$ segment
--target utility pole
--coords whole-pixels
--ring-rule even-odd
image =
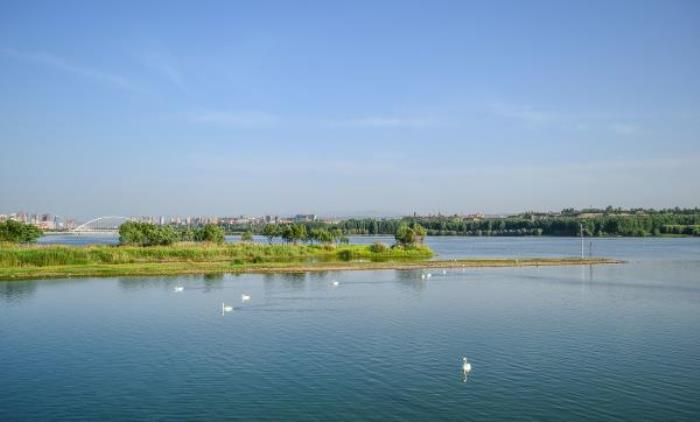
[[[581,223],[580,222],[580,226],[581,244],[581,259],[584,259],[584,238],[583,227]]]

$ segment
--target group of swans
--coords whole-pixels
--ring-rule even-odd
[[[228,312],[234,311],[234,307],[230,305],[226,305],[223,301],[222,304],[222,315]],[[242,294],[241,295],[241,303],[245,303],[250,301],[252,297],[249,295],[244,293]]]
[[[428,273],[430,272],[426,273],[422,273],[421,275],[421,279],[426,280],[424,279],[429,279],[432,277],[432,273]],[[443,269],[441,272],[442,275],[446,275],[447,274],[447,270]]]
[[[471,364],[466,357],[462,357],[462,372],[466,381],[466,376],[471,372],[472,368]],[[223,316],[226,313],[231,312],[234,310],[233,306],[227,305],[222,301],[221,310]],[[244,303],[251,301],[251,296],[245,293],[241,295],[241,302]],[[173,291],[178,293],[184,291],[184,286],[176,286]],[[422,279],[430,278],[433,275],[430,273],[420,275]],[[333,280],[332,285],[336,287],[340,284],[337,280]],[[443,270],[443,275],[446,274],[446,270]]]

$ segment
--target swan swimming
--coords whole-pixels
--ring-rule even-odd
[[[442,274],[445,275],[447,274],[447,271],[446,270],[442,270]]]
[[[421,274],[421,279],[424,279],[422,280],[426,279],[426,275],[425,274]]]
[[[339,287],[339,282],[335,280],[332,282],[332,285],[337,287],[338,285]]]
[[[222,302],[222,315],[226,312],[231,312],[233,309],[233,307],[229,305],[224,305],[226,304]]]
[[[181,292],[185,289],[184,288],[183,286],[177,286],[175,287],[174,288],[174,292]]]
[[[242,294],[241,296],[241,300],[242,302],[246,302],[251,300],[251,296],[250,295]]]
[[[471,365],[468,361],[466,357],[463,357],[462,370],[465,375],[471,372]]]
[[[427,273],[426,276],[426,278],[431,278],[432,276],[432,274],[431,273]]]

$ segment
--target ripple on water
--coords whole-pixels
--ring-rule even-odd
[[[621,240],[600,243],[599,250],[618,251],[616,257],[635,256],[633,264],[589,269],[577,267],[468,269],[421,281],[419,273],[407,271],[344,272],[310,277],[243,275],[209,279],[202,277],[91,279],[0,283],[0,419],[272,419],[356,419],[360,420],[493,419],[624,419],[693,420],[700,412],[700,359],[698,259],[688,255],[688,242],[670,242],[664,259],[650,257],[645,245]],[[497,243],[470,243],[463,247],[476,254],[476,246],[513,250],[532,243],[539,253],[566,246],[566,238],[539,245],[536,241],[499,239]],[[466,383],[462,382],[461,357],[467,355],[474,368]],[[221,316],[221,302],[236,303],[236,311]],[[460,239],[448,239],[444,250],[458,251]],[[252,295],[252,302],[239,304],[241,292]],[[174,285],[185,285],[183,293],[173,294]],[[333,288],[331,280],[340,280],[341,288]],[[653,242],[655,254],[665,247]]]

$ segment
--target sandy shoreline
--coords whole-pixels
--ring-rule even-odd
[[[619,264],[624,261],[605,258],[523,258],[517,259],[495,258],[493,259],[470,259],[372,262],[367,261],[300,263],[283,263],[237,264],[219,261],[174,261],[147,263],[75,265],[0,268],[0,280],[23,280],[53,278],[86,277],[144,276],[190,275],[199,274],[276,273],[297,273],[333,271],[384,270],[394,269],[409,270],[432,269],[499,267],[559,266]]]

